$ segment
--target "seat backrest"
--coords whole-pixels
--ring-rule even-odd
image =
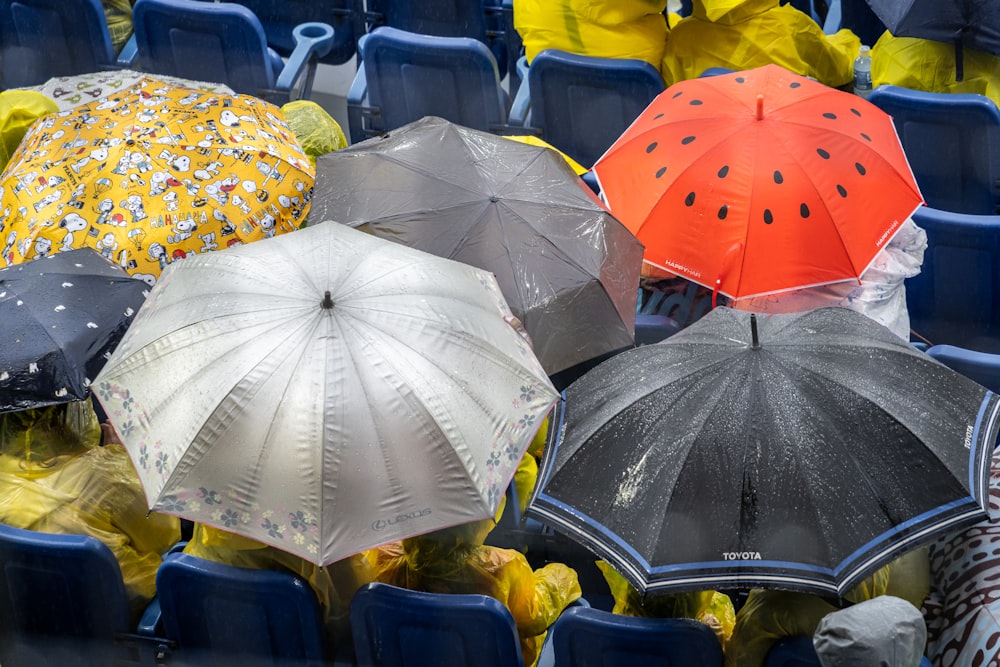
[[[0,525],[0,661],[4,666],[29,665],[80,665],[109,664],[115,634],[128,631],[130,618],[126,592],[117,560],[108,547],[97,539],[89,536],[41,533]]]
[[[363,65],[368,86],[368,104],[381,110],[379,115],[372,119],[372,129],[376,131],[391,130],[426,116],[438,116],[457,124],[483,131],[495,130],[506,123],[506,106],[496,62],[491,52],[480,42],[471,38],[427,36],[383,26],[365,37],[363,45]]]
[[[937,93],[913,90],[897,86],[881,85],[871,92],[869,100],[892,116],[899,137],[919,187],[928,205],[942,210],[982,215],[1000,214],[1000,109],[990,98],[975,94]]]
[[[620,615],[589,607],[571,607],[566,609],[552,626],[547,641],[552,643],[555,667],[634,667],[638,665],[658,665],[664,667],[717,667],[723,664],[723,653],[720,643],[709,626],[691,619],[669,618],[641,618]]]
[[[1000,216],[982,216],[947,212],[922,205],[913,215],[914,222],[926,231],[928,245],[925,251],[920,273],[905,281],[907,305],[911,327],[915,333],[933,344],[950,344],[986,352],[1000,352]]]
[[[324,658],[324,631],[316,595],[307,582],[293,573],[233,567],[181,553],[167,556],[157,572],[157,591],[161,609],[164,635],[177,642],[177,656],[197,656],[201,659],[216,658],[215,664],[243,664],[266,658],[265,664],[279,663],[284,666],[299,665],[321,665]]]
[[[116,59],[100,0],[0,0],[0,89],[38,85],[55,76],[65,76],[97,71],[110,68]]]
[[[886,30],[885,26],[871,8],[866,0],[838,0],[840,6],[841,22],[840,27],[849,29],[861,39],[862,44],[873,46]]]
[[[505,606],[494,598],[481,595],[423,593],[380,583],[370,583],[358,590],[351,603],[351,625],[358,664],[373,667],[436,667],[442,665],[475,665],[479,667],[523,667],[517,630],[512,616]]]
[[[944,364],[953,370],[975,381],[996,393],[1000,393],[1000,354],[986,353],[946,344],[933,345],[927,350],[927,354]]]
[[[318,60],[321,64],[338,65],[348,62],[356,53],[355,24],[357,20],[354,0],[232,0],[250,9],[258,18],[262,26],[269,46],[282,56],[289,56],[295,48],[293,31],[297,25],[308,22],[322,22],[334,27],[334,42],[329,52]]]
[[[781,638],[772,646],[767,655],[764,667],[822,667],[813,644],[812,637],[808,636],[790,636]]]
[[[213,3],[190,0],[137,0],[133,10],[133,28],[137,47],[139,68],[147,72],[196,80],[225,83],[236,92],[261,96],[275,87],[277,73],[273,71],[263,26],[251,10],[239,4],[227,2]]]
[[[531,61],[527,76],[529,89],[531,126],[540,130],[545,140],[589,169],[657,95],[664,90],[664,82],[659,72],[651,65],[641,60],[596,58],[552,50],[544,50]]]

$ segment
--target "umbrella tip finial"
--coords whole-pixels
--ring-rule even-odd
[[[756,314],[751,313],[750,318],[751,331],[752,339],[752,343],[751,348],[756,350],[761,348],[760,342],[758,334],[758,330]]]
[[[762,94],[758,94],[756,98],[756,120],[763,120],[763,102],[764,98]]]
[[[330,291],[326,289],[323,300],[321,302],[321,307],[325,309],[331,309],[334,304],[332,300]]]

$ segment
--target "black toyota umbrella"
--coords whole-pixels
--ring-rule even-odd
[[[426,117],[390,133],[319,157],[309,225],[331,220],[440,256],[493,272],[513,313],[522,321],[533,342],[534,351],[549,375],[633,344],[635,313],[643,245],[593,198],[589,190],[555,151],[459,126],[439,118]]]
[[[131,277],[121,268],[91,248],[65,252],[0,270],[0,413],[84,399],[89,396],[89,386],[128,327],[146,297],[147,284]]]
[[[987,479],[1000,402],[995,394],[928,357],[865,316],[844,308],[825,308],[798,314],[765,316],[720,307],[690,327],[663,342],[626,351],[598,365],[568,387],[542,462],[538,485],[527,512],[587,546],[612,563],[642,592],[724,588],[772,587],[840,596],[877,568],[946,531],[956,530],[986,517]]]
[[[894,36],[920,38],[954,44],[956,53],[956,80],[962,80],[962,48],[967,47],[1000,55],[1000,3],[996,0],[867,0],[872,10]]]

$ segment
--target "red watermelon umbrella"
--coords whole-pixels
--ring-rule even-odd
[[[608,208],[645,244],[644,262],[709,287],[735,299],[858,278],[922,200],[890,117],[869,102],[771,64],[757,69],[678,82],[660,94],[593,166]]]

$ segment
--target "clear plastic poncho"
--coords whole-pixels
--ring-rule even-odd
[[[597,561],[596,565],[602,573],[608,585],[615,602],[613,613],[639,617],[668,618],[685,618],[697,620],[709,626],[717,636],[724,649],[733,633],[735,622],[735,611],[732,601],[727,595],[710,590],[651,596],[642,596],[611,564],[604,561]]]
[[[118,560],[134,617],[139,614],[155,593],[155,577],[163,553],[180,539],[178,518],[148,511],[144,493],[127,452],[120,444],[100,446],[100,427],[89,401],[0,414],[0,522],[14,527],[48,533],[88,535],[98,539],[109,547]]]
[[[953,44],[909,37],[896,37],[885,31],[872,49],[872,86],[889,84],[922,91],[950,93],[971,93],[984,95],[1000,105],[1000,56],[970,48],[962,48],[963,77],[961,81],[956,81],[956,68],[955,49]]]
[[[853,62],[860,48],[860,40],[851,30],[843,29],[832,35],[824,34],[822,28],[809,16],[790,5],[779,5],[779,0],[692,0],[692,14],[673,26],[666,44],[661,71],[667,85],[683,80],[697,78],[708,68],[721,67],[736,70],[751,69],[773,63],[798,74],[811,77],[831,87],[845,86],[853,81]]]
[[[331,655],[337,646],[350,641],[349,612],[350,602],[358,588],[373,580],[367,560],[361,553],[323,567],[307,561],[300,557],[249,538],[201,524],[195,524],[192,536],[184,549],[185,553],[208,560],[243,568],[289,571],[305,579],[316,593],[322,613]]]
[[[348,146],[348,141],[339,123],[318,104],[310,100],[296,100],[285,104],[281,108],[287,122],[314,167],[319,156]]]
[[[667,0],[514,0],[514,26],[522,38],[528,63],[540,52],[546,49],[554,49],[580,55],[608,58],[627,58],[644,60],[659,70],[668,33],[667,21],[664,15]]]
[[[505,604],[512,614],[519,634],[523,659],[526,667],[530,667],[536,663],[547,630],[567,605],[582,596],[576,572],[564,564],[550,563],[534,571],[523,554],[515,550],[486,546],[482,543],[495,524],[494,519],[485,519],[392,543],[367,552],[375,580],[404,588],[436,593],[475,594],[489,595]],[[503,501],[496,516],[500,516],[504,507]]]

